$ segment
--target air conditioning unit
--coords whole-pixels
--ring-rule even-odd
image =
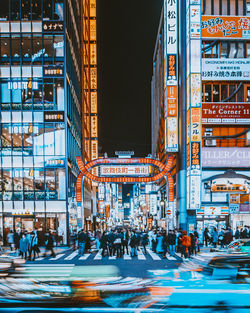
[[[205,145],[208,147],[216,147],[216,139],[206,139],[205,141]]]

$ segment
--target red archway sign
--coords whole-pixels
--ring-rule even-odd
[[[89,162],[84,165],[84,164],[80,156],[76,157],[77,164],[81,172],[78,176],[77,180],[77,184],[76,193],[77,202],[81,202],[81,192],[82,180],[84,176],[93,181],[101,183],[151,183],[157,181],[161,179],[165,176],[168,181],[169,189],[169,202],[173,201],[173,187],[174,189],[173,178],[169,172],[173,163],[173,156],[169,156],[166,164],[161,163],[160,161],[149,158],[129,158],[125,159],[121,158],[105,158],[93,160]],[[134,165],[143,164],[152,165],[159,168],[160,172],[154,176],[138,177],[137,176],[133,177],[122,176],[116,177],[112,177],[112,175],[105,177],[101,177],[93,175],[90,171],[94,167],[102,165],[123,165]]]

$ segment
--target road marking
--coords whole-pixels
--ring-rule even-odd
[[[80,260],[87,260],[87,258],[91,255],[89,254],[85,254],[78,259]]]
[[[124,260],[131,260],[132,259],[130,255],[126,254],[124,254]]]
[[[44,257],[40,257],[34,260],[39,261],[40,261],[46,258]]]
[[[102,255],[101,252],[102,254],[102,249],[100,249],[94,258],[94,260],[101,260],[102,259]]]
[[[161,260],[160,256],[159,256],[155,253],[149,249],[147,249],[148,253],[149,253],[153,260]]]
[[[74,251],[74,252],[69,255],[69,256],[64,259],[66,260],[71,260],[77,256],[78,255],[78,251]]]
[[[172,256],[167,256],[168,261],[169,260],[173,260],[176,261],[176,258]]]
[[[138,251],[138,259],[141,260],[146,260],[146,257],[140,249]]]
[[[59,254],[55,257],[48,259],[51,260],[57,260],[65,255],[64,252],[63,254]]]
[[[109,256],[109,260],[115,260],[116,258],[116,256]]]
[[[49,278],[57,277],[55,278],[64,277],[68,277],[70,276],[75,265],[73,264],[44,264],[40,265],[36,264],[25,264],[24,271],[19,273],[14,273],[13,276],[16,277],[22,277],[20,278],[27,277],[40,277],[38,278],[46,277],[51,277]]]

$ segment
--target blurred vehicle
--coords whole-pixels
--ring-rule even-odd
[[[16,272],[17,269],[25,263],[26,262],[22,259],[15,257],[2,254],[1,256],[0,254],[0,278],[2,277],[6,277]]]
[[[249,253],[250,255],[250,240],[248,240],[244,242],[243,243],[239,248],[239,250],[243,253]]]

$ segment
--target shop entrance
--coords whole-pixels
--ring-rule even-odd
[[[14,230],[16,231],[20,230],[21,231],[26,231],[30,232],[34,230],[34,217],[20,216],[14,216]]]

